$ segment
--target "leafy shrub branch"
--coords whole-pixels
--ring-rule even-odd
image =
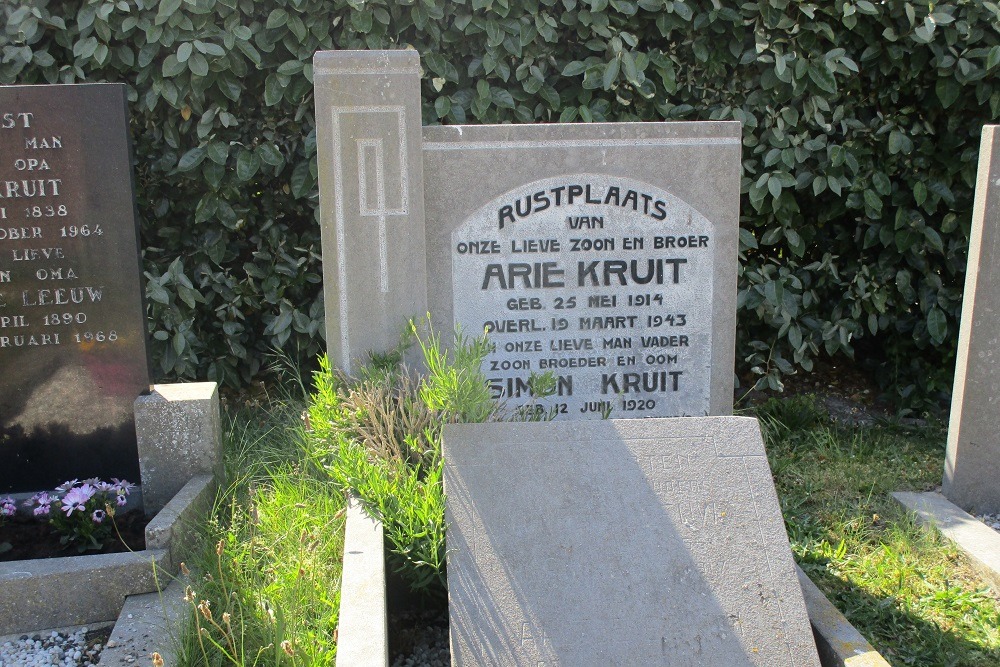
[[[739,313],[740,371],[777,385],[781,374],[809,368],[820,355],[863,355],[882,364],[899,397],[917,405],[949,387],[963,283],[980,127],[1000,116],[1000,7],[993,1],[926,2],[847,0],[814,3],[771,0],[738,4],[706,0],[266,0],[85,0],[32,0],[0,6],[0,84],[121,80],[129,85],[151,321],[157,363],[164,378],[207,376],[238,386],[260,373],[262,351],[286,349],[307,365],[322,348],[316,148],[311,58],[320,49],[416,48],[422,55],[425,123],[565,122],[736,119],[744,126]]]

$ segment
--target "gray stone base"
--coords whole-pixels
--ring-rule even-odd
[[[211,499],[212,477],[200,476],[191,480],[146,528],[147,549],[139,552],[72,556],[0,563],[0,635],[74,625],[87,625],[117,619],[127,596],[156,591],[167,584],[176,572],[177,544],[184,543],[195,516]]]
[[[951,502],[940,494],[931,492],[924,493],[896,492],[892,496],[909,511],[913,512],[920,523],[936,528],[943,536],[952,541],[966,553],[975,567],[994,589],[1000,592],[1000,534]]]
[[[137,398],[134,404],[138,450],[144,506],[147,515],[155,514],[178,493],[183,485],[194,476],[207,473],[221,473],[222,445],[218,386],[215,382],[154,385],[151,393]]]

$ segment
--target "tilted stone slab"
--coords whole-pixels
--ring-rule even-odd
[[[947,498],[964,509],[977,513],[1000,513],[1000,356],[1000,125],[983,127],[967,270],[957,356],[944,477],[942,491]]]
[[[453,665],[640,665],[815,666],[819,663],[756,419],[731,417],[446,425],[444,434],[445,486],[447,497],[449,602]]]

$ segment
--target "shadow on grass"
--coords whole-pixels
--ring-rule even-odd
[[[828,569],[831,559],[811,554],[798,562],[800,566],[827,597],[855,627],[859,629],[888,662],[894,666],[949,667],[995,667],[1000,664],[1000,649],[991,650],[956,634],[906,608],[904,601],[893,596],[877,597],[839,577]],[[971,595],[966,591],[956,596]]]

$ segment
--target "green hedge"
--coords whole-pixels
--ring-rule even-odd
[[[322,348],[320,264],[311,57],[319,49],[417,48],[424,59],[424,121],[452,123],[736,119],[744,123],[743,187],[738,357],[745,377],[755,373],[773,381],[825,354],[856,356],[880,363],[899,395],[915,405],[949,391],[963,280],[981,125],[1000,116],[1000,7],[975,0],[936,4],[870,0],[724,2],[720,0],[333,0],[101,0],[53,2],[29,0],[20,5],[4,3],[0,83],[123,81],[129,84],[155,359],[165,378],[211,377],[238,386],[257,376],[264,353],[275,348],[307,364]]]

